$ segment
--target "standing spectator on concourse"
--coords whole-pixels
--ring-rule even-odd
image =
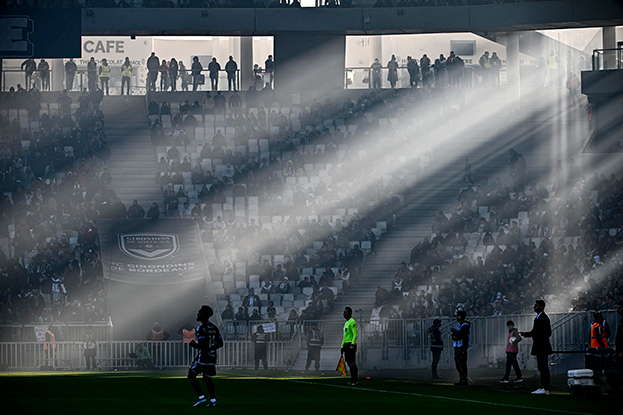
[[[176,85],[178,77],[179,70],[179,66],[175,58],[172,58],[169,62],[169,80],[171,87],[171,91],[174,92],[176,91]]]
[[[165,59],[163,59],[159,69],[161,81],[160,79],[160,90],[163,91],[167,91],[169,87],[169,67]]]
[[[108,63],[106,58],[103,58],[100,66],[98,70],[99,71],[100,81],[102,86],[102,90],[105,91],[106,95],[109,95],[109,81],[110,77],[111,69],[110,65]]]
[[[75,75],[77,71],[77,66],[72,57],[65,64],[66,84],[65,86],[68,91],[71,91],[73,88],[73,86]]]
[[[41,78],[42,87],[41,90],[44,91],[49,91],[50,89],[50,67],[48,63],[45,59],[41,59],[41,60],[37,68],[40,74]]]
[[[233,87],[233,91],[236,91],[236,76],[238,67],[236,62],[234,61],[233,56],[229,56],[229,60],[225,66],[225,70],[227,74],[228,84],[228,91],[232,91],[232,87]]]
[[[485,51],[483,55],[479,58],[479,63],[481,71],[482,81],[482,85],[486,86],[490,86],[490,81],[492,68],[488,51]]]
[[[397,84],[398,76],[397,69],[398,71],[398,64],[395,55],[392,55],[391,59],[388,63],[387,65],[388,69],[388,80],[390,83],[392,89],[395,89]]]
[[[380,63],[378,58],[376,58],[371,66],[371,81],[370,79],[372,89],[380,89],[381,87],[381,74],[382,66]]]
[[[121,67],[122,75],[121,91],[121,95],[123,95],[124,86],[127,85],[127,95],[130,95],[130,90],[132,71],[132,65],[129,59],[129,57],[126,57],[124,62]]]
[[[179,71],[179,75],[181,79],[181,83],[182,91],[188,91],[188,76],[187,70],[183,61],[179,61],[178,65]]]
[[[466,312],[460,309],[457,313],[457,326],[451,329],[454,351],[455,365],[460,377],[459,381],[453,385],[457,386],[468,386],[467,350],[468,350],[470,339],[470,323],[466,321]]]
[[[153,51],[147,61],[148,76],[148,80],[147,91],[156,91],[156,82],[160,65],[160,59],[156,55]]]
[[[214,92],[218,90],[218,85],[219,71],[221,70],[221,66],[220,65],[215,57],[213,57],[211,62],[209,63],[208,67],[209,75],[211,83],[211,88]]]
[[[418,64],[416,60],[410,56],[408,56],[407,59],[407,68],[409,75],[410,79],[409,83],[411,87],[416,88],[417,88],[418,78],[419,72],[419,68]]]
[[[87,76],[89,92],[92,92],[95,88],[95,86],[97,82],[97,64],[92,56],[87,64]]]
[[[194,57],[193,58],[193,62],[191,67],[191,71],[193,82],[193,91],[196,91],[200,83],[200,79],[202,74],[203,68],[202,64],[199,62],[199,58],[196,56]]]
[[[265,72],[268,76],[268,80],[267,83],[272,87],[273,80],[274,76],[274,64],[273,57],[272,55],[268,55],[268,57],[265,61]]]
[[[542,300],[536,300],[534,307],[535,314],[537,313],[532,330],[528,332],[519,332],[524,337],[529,337],[533,338],[533,343],[531,355],[536,356],[538,369],[540,373],[541,382],[539,388],[531,393],[538,395],[549,395],[550,381],[550,374],[548,364],[548,357],[552,352],[552,348],[549,339],[551,335],[551,326],[550,319],[544,311],[546,303]]]
[[[431,61],[427,54],[423,54],[422,58],[420,60],[420,67],[422,75],[422,84],[425,89],[428,85],[429,87],[431,73],[430,68]]]
[[[30,58],[26,60],[21,64],[21,70],[23,70],[25,74],[25,84],[27,88],[31,83],[33,73],[37,70],[37,65],[34,59]]]
[[[558,82],[559,62],[558,57],[555,51],[551,50],[549,57],[548,55],[547,65],[549,81],[549,86],[556,86]]]
[[[500,87],[500,72],[502,64],[502,63],[496,52],[493,52],[491,57],[490,59],[492,76],[492,80],[493,86],[498,87]]]

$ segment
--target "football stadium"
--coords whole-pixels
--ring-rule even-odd
[[[610,0],[3,0],[0,15],[0,378],[4,414],[171,413],[182,410],[264,414],[283,413],[418,411],[473,414],[521,411],[549,414],[619,414],[623,383],[623,3]]]

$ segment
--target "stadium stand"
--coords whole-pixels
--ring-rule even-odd
[[[459,196],[460,202],[450,214],[439,213],[435,218],[430,236],[413,248],[408,267],[404,264],[398,269],[387,297],[372,313],[377,316],[388,314],[390,309],[383,310],[382,306],[387,303],[399,310],[404,318],[425,318],[435,316],[453,316],[456,309],[464,309],[472,316],[506,315],[532,306],[535,299],[546,297],[552,309],[562,311],[613,308],[621,298],[621,275],[619,271],[604,268],[604,262],[617,260],[616,247],[623,242],[623,229],[619,220],[621,204],[621,180],[614,176],[595,175],[587,180],[580,176],[577,167],[572,164],[567,175],[557,169],[550,184],[534,183],[516,192],[496,178],[490,184],[486,179],[476,187],[464,189]]]
[[[293,310],[304,319],[321,317],[323,309],[330,308],[335,296],[343,294],[352,278],[356,280],[365,255],[371,252],[374,244],[395,222],[395,215],[405,197],[398,191],[416,183],[419,165],[407,166],[395,177],[380,174],[387,164],[404,163],[405,159],[389,157],[375,162],[363,177],[379,177],[369,200],[342,197],[346,194],[354,195],[366,182],[355,177],[343,179],[339,171],[345,161],[367,156],[365,150],[353,150],[353,144],[361,135],[376,134],[379,129],[398,124],[398,119],[376,118],[371,114],[388,104],[374,93],[362,95],[356,105],[350,99],[341,104],[311,102],[310,107],[273,105],[268,112],[263,106],[243,108],[245,113],[234,119],[230,110],[214,114],[196,105],[194,113],[187,104],[151,103],[152,137],[157,151],[159,182],[163,185],[164,203],[170,216],[192,217],[202,226],[205,251],[211,262],[211,275],[215,281],[221,312],[229,305],[235,310],[242,306],[250,288],[260,295],[260,312],[264,313],[269,301],[273,302],[276,312],[274,319],[285,321]],[[292,285],[290,293],[274,295],[271,283],[278,285],[285,275]],[[247,252],[245,248],[258,238],[262,241],[256,251]],[[288,215],[293,211],[301,215]]]
[[[0,319],[3,324],[59,321],[68,322],[91,322],[108,320],[108,307],[99,252],[97,229],[95,223],[99,217],[111,217],[118,214],[120,202],[111,186],[110,175],[106,168],[106,161],[110,156],[104,129],[104,116],[95,97],[84,95],[76,102],[64,94],[57,101],[43,100],[35,87],[29,92],[20,89],[6,101],[0,112],[0,128],[3,136],[0,146],[0,168],[2,189],[0,239],[0,266],[2,273],[0,292]]]

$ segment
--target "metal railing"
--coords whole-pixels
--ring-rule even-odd
[[[611,70],[615,69],[619,70],[623,68],[623,48],[619,48],[603,49],[597,49],[593,50],[592,59],[592,71],[605,70]]]
[[[83,342],[57,342],[53,343],[35,342],[0,342],[0,364],[9,370],[38,370],[44,367],[56,370],[83,370],[86,366]],[[97,343],[96,361],[99,369],[109,370],[116,369],[137,370],[137,359],[133,357],[138,343],[145,346],[150,354],[150,363],[147,367],[162,368],[179,368],[188,367],[196,355],[196,350],[181,341],[173,341],[151,342],[137,340],[133,341],[106,341]],[[218,366],[229,368],[254,368],[254,344],[250,341],[226,341],[223,348],[218,350]],[[289,341],[270,341],[267,345],[267,356],[268,366],[272,369],[290,368],[297,357],[292,346],[294,342]]]
[[[429,72],[422,72],[419,68],[412,81],[406,66],[401,66],[397,68],[394,82],[392,83],[389,76],[390,70],[386,67],[381,68],[380,73],[375,75],[370,67],[349,67],[345,68],[345,89],[387,89],[392,88],[399,89],[415,87],[430,87],[435,88],[458,87],[475,87],[479,82],[477,75],[477,68],[467,65],[461,68],[447,69],[438,70],[437,75],[432,67]],[[501,70],[498,78],[494,77],[490,82],[505,86],[505,70]]]
[[[210,71],[206,69],[201,70],[201,80],[197,79],[197,86],[196,90],[201,91],[225,91],[229,90],[229,76],[224,69],[219,70],[215,79],[216,88],[212,88],[212,81],[210,77]],[[192,91],[195,83],[195,76],[193,76],[191,71],[188,67],[185,74],[180,74],[176,80],[176,91],[181,91],[185,90]],[[158,72],[155,82],[155,89],[151,89],[149,85],[149,72],[147,72],[146,84],[141,86],[149,92],[164,92],[171,91],[171,86],[170,82],[164,85],[161,81],[161,74]],[[234,84],[231,90],[235,90],[240,91],[240,68],[235,72]]]
[[[358,318],[358,355],[362,368],[381,367],[400,369],[429,367],[431,358],[428,328],[432,325],[432,319],[382,319],[370,320]],[[46,351],[45,343],[32,341],[18,342],[0,342],[0,364],[14,370],[33,370],[45,365],[67,370],[84,368],[85,364],[83,355],[85,345],[80,341],[56,342],[56,348]],[[100,368],[107,369],[120,368],[129,370],[136,368],[136,360],[130,357],[139,343],[148,347],[154,367],[165,368],[187,367],[197,352],[181,341],[148,342],[139,341],[98,341],[97,361]],[[487,365],[499,368],[504,363],[507,337],[506,321],[512,319],[519,331],[529,331],[533,326],[534,314],[518,314],[514,315],[468,318],[471,324],[470,337],[470,365]],[[310,325],[315,323],[323,331],[325,338],[324,348],[334,349],[339,348],[344,320],[321,320],[317,321],[306,321],[300,324],[291,323],[292,331],[286,335],[276,334],[270,338],[267,349],[268,366],[272,368],[291,368],[302,350],[306,349],[306,340]],[[592,312],[573,312],[569,313],[549,313],[552,324],[552,334],[550,341],[554,350],[558,352],[550,357],[550,364],[562,365],[568,352],[586,350]],[[256,321],[240,339],[227,339],[223,348],[218,351],[218,366],[234,368],[254,368],[253,344],[249,336]],[[444,369],[453,367],[452,342],[449,331],[457,322],[452,318],[447,317],[442,319],[441,331],[445,349],[439,367]],[[530,359],[531,340],[527,339],[520,344],[519,362],[521,366],[535,365],[534,359]],[[614,342],[614,332],[620,318],[614,310],[601,312],[613,331],[610,341]],[[226,322],[222,331],[225,335],[228,326]]]
[[[59,76],[58,72],[53,74],[51,69],[48,73],[48,89],[43,88],[43,79],[41,71],[36,71],[29,77],[22,69],[2,69],[2,91],[7,92],[12,87],[16,89],[18,84],[28,91],[35,82],[39,91],[47,91],[60,92],[64,89],[69,89],[64,69],[60,75],[63,77],[62,82],[53,82],[53,76]],[[108,82],[108,88],[112,96],[121,94],[122,80],[120,67],[113,67]],[[148,70],[145,71],[146,76],[133,75],[130,82],[132,94],[144,94],[148,87],[149,79]],[[175,91],[192,91],[194,79],[187,68],[187,74],[179,74],[175,81]],[[87,71],[82,69],[76,72],[71,90],[78,91],[87,88],[89,84]],[[161,75],[159,71],[155,80],[155,92],[172,92],[171,80],[161,84]],[[228,75],[223,68],[218,74],[218,91],[228,91]],[[204,83],[198,84],[197,90],[212,91],[209,70],[205,69],[201,72],[204,77]],[[260,89],[267,82],[272,82],[271,77],[262,70],[257,74],[259,78],[255,85]],[[235,73],[235,89],[240,91],[240,68]],[[93,83],[101,83],[99,74]]]
[[[9,91],[12,86],[17,91],[17,84],[21,85],[24,89],[29,90],[32,88],[33,83],[35,83],[40,91],[52,91],[52,82],[53,74],[51,69],[44,73],[38,70],[34,71],[31,75],[27,75],[22,69],[2,69],[2,91],[5,92]],[[44,80],[46,76],[45,73],[47,73],[47,86],[44,90]]]

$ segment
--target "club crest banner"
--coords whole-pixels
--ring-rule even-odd
[[[206,274],[201,240],[195,223],[191,220],[155,220],[101,219],[98,224],[105,277],[115,281],[136,284],[176,284],[205,279]]]

